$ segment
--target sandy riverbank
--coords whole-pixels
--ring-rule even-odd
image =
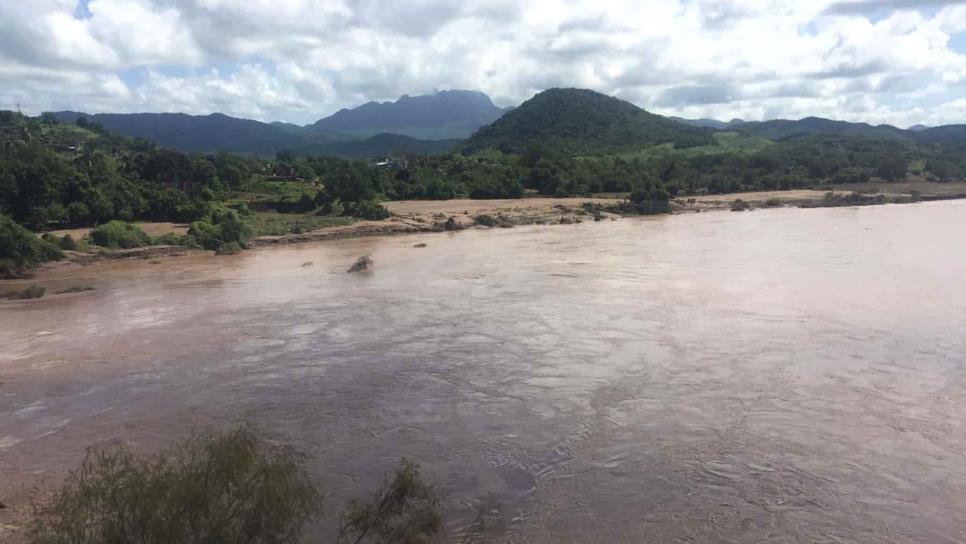
[[[189,228],[187,224],[167,222],[137,222],[133,223],[150,236],[154,237],[172,233],[180,235],[186,234]],[[91,232],[92,228],[77,228],[75,229],[63,229],[51,231],[52,234],[62,237],[69,234],[75,239],[79,239],[87,235]]]
[[[593,216],[584,208],[588,204],[605,208],[618,204],[620,198],[615,195],[593,197],[554,198],[542,197],[493,200],[397,201],[384,203],[393,215],[385,221],[359,221],[351,224],[324,228],[304,233],[258,237],[251,242],[254,248],[301,243],[376,236],[388,236],[469,228],[486,228],[478,225],[476,219],[483,215],[497,218],[500,226],[507,227],[526,224],[560,225],[593,220]],[[807,189],[696,196],[674,199],[672,206],[675,213],[694,213],[730,210],[736,199],[740,199],[749,204],[751,209],[784,206],[798,207],[821,206],[829,193],[843,197],[857,192],[865,194],[880,192],[888,202],[899,201],[915,193],[926,199],[959,198],[966,196],[966,182],[944,183],[909,182],[894,184],[863,184],[839,187],[834,190],[817,190]],[[209,252],[169,246],[157,246],[130,250],[102,251],[96,254],[69,252],[67,260],[48,264],[38,269],[34,278],[19,280],[0,280],[0,293],[21,290],[27,286],[44,282],[54,272],[58,278],[70,277],[73,271],[87,270],[83,275],[89,276],[91,266],[128,260],[150,260],[155,264],[163,264],[168,258],[192,255],[201,258],[216,258]],[[153,236],[169,233],[185,234],[187,225],[172,223],[137,223],[141,228]],[[68,233],[79,239],[90,229],[56,231],[61,236]],[[604,212],[603,218],[617,220],[620,215]]]

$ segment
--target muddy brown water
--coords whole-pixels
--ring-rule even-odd
[[[88,444],[120,441],[149,452],[197,428],[250,420],[271,438],[292,443],[311,455],[310,470],[327,493],[331,512],[345,499],[373,489],[401,455],[415,458],[446,496],[449,539],[459,542],[481,508],[491,512],[480,540],[507,542],[758,542],[953,543],[966,541],[966,202],[817,210],[777,209],[740,214],[723,212],[598,223],[343,241],[259,250],[221,259],[187,257],[151,264],[104,265],[41,279],[52,285],[93,284],[97,291],[0,304],[0,500],[22,504],[30,487],[51,485],[77,464]],[[363,253],[376,262],[371,275],[345,275],[345,269]],[[333,527],[330,520],[311,530],[321,542]]]

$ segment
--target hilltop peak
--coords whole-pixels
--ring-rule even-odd
[[[439,139],[452,138],[465,138],[481,127],[494,121],[504,113],[503,109],[497,107],[485,93],[469,90],[440,90],[431,94],[415,96],[404,95],[394,102],[368,102],[353,109],[343,109],[332,115],[315,123],[310,128],[318,131],[366,136],[384,133],[395,133],[417,138]]]
[[[539,93],[491,125],[483,128],[471,137],[464,148],[467,153],[492,147],[507,153],[519,153],[534,144],[567,152],[577,152],[589,155],[640,149],[650,145],[669,143],[682,147],[709,144],[712,140],[709,131],[685,125],[648,112],[626,101],[591,90],[572,88],[554,88]]]

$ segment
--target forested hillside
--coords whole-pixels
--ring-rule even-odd
[[[568,155],[601,155],[639,149],[660,144],[671,143],[678,147],[692,147],[714,143],[710,130],[689,126],[645,111],[630,103],[592,91],[577,89],[551,89],[538,94],[492,124],[483,128],[471,137],[462,148],[466,154],[492,148],[505,153],[522,153],[535,144]]]

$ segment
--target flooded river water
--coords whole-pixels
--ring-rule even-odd
[[[722,212],[549,227],[529,227],[324,243],[260,250],[218,259],[194,257],[97,266],[40,279],[54,288],[91,283],[97,291],[0,305],[0,496],[8,505],[24,501],[27,487],[57,482],[91,444],[121,440],[142,452],[160,448],[196,428],[249,420],[271,438],[287,441],[311,455],[310,467],[332,506],[374,489],[402,455],[416,459],[446,496],[448,535],[458,543],[482,506],[493,511],[484,539],[495,542],[750,542],[959,543],[966,536],[966,201],[855,209],[775,209],[742,214]],[[369,276],[343,273],[362,254],[372,255],[376,267]],[[312,530],[327,535],[331,521]]]

